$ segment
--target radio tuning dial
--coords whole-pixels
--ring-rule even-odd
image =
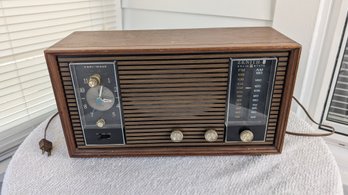
[[[182,141],[184,136],[182,132],[179,130],[173,130],[171,133],[170,137],[173,142],[180,142]]]
[[[88,85],[92,88],[98,86],[101,82],[101,76],[98,74],[94,74],[90,76],[88,81]]]
[[[105,126],[105,120],[101,118],[102,119],[97,120],[96,125],[97,127],[102,128]]]
[[[209,142],[213,142],[217,140],[218,138],[218,132],[217,134],[216,130],[212,129],[208,129],[205,133],[205,140]]]
[[[247,129],[245,130],[243,130],[240,134],[240,138],[242,142],[251,142],[253,140],[254,136],[252,131]]]

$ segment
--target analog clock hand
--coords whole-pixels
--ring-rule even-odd
[[[98,98],[101,98],[103,88],[102,84],[99,91],[99,95]]]
[[[103,101],[101,97],[103,89],[103,86],[101,86],[99,92],[98,97],[96,99],[96,104],[99,105],[103,103]]]
[[[108,102],[112,102],[112,99],[108,99],[104,98],[101,100],[106,103]]]

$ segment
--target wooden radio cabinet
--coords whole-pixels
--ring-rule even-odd
[[[266,27],[255,27],[251,28],[222,28],[200,29],[75,32],[46,50],[45,54],[69,153],[73,157],[169,155],[212,155],[280,153],[282,149],[296,76],[301,46],[272,28]]]

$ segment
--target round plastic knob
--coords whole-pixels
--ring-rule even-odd
[[[218,138],[218,132],[217,134],[216,130],[212,129],[208,129],[205,133],[205,140],[209,142],[213,142],[217,140]]]
[[[104,119],[100,118],[102,119],[97,120],[96,125],[97,127],[102,128],[104,127],[106,123]]]
[[[242,142],[251,142],[253,140],[254,136],[253,132],[252,131],[247,129],[248,130],[243,130],[240,134],[240,138]]]
[[[180,142],[182,141],[184,137],[183,133],[179,130],[173,130],[171,133],[170,137],[173,142]]]

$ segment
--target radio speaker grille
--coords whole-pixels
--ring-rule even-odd
[[[223,138],[226,96],[228,83],[228,73],[229,59],[190,59],[174,60],[160,59],[162,60],[134,61],[118,61],[118,65],[125,123],[125,127],[127,130],[127,144],[164,143],[172,144],[171,140],[168,139],[173,128],[181,128],[185,136],[183,143],[205,142],[204,137],[204,131],[208,128],[215,128],[219,136],[217,142],[222,142]]]

